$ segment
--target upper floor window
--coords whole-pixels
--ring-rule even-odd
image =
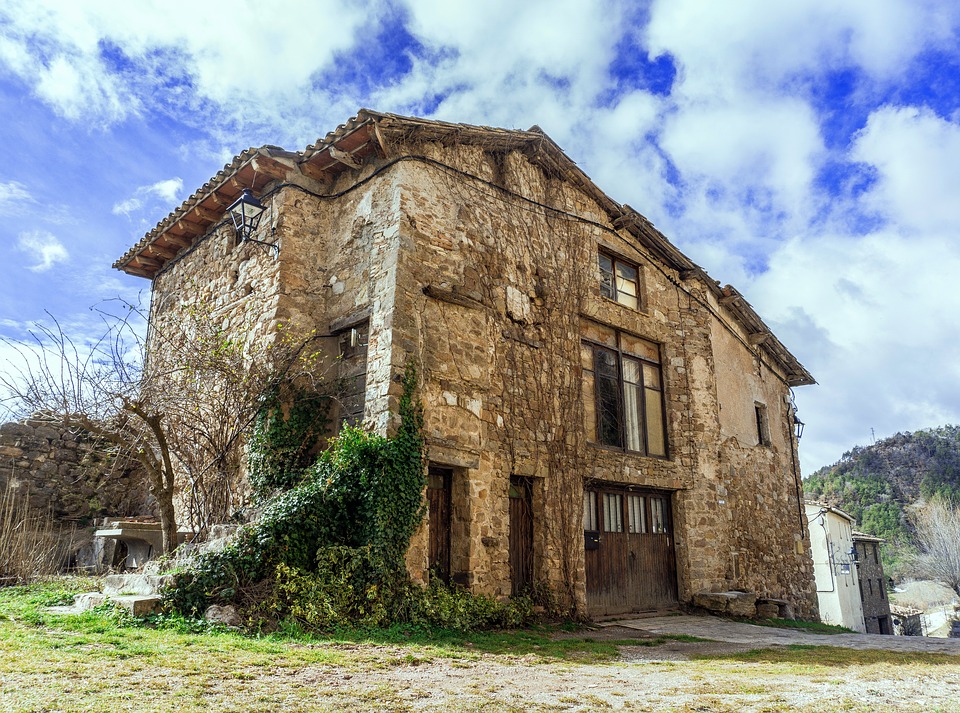
[[[581,347],[585,412],[588,438],[600,444],[653,456],[666,457],[666,439],[664,409],[664,394],[661,375],[659,347],[652,342],[591,322],[584,320],[584,339]]]
[[[636,265],[604,252],[599,252],[598,259],[601,279],[600,284],[601,295],[633,309],[640,309],[640,273]]]
[[[755,401],[755,413],[758,442],[759,445],[770,446],[771,442],[767,406],[761,403]]]

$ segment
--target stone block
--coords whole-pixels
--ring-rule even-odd
[[[728,615],[751,618],[755,618],[757,612],[756,608],[757,594],[750,592],[730,592],[732,596],[729,601],[727,611]]]
[[[109,601],[125,609],[132,615],[136,617],[144,617],[159,611],[161,604],[161,597],[157,596],[127,595],[109,597]]]
[[[164,587],[172,584],[174,579],[173,575],[120,574],[107,576],[104,581],[103,592],[111,598],[124,595],[131,595],[148,596],[155,595]]]
[[[699,592],[694,595],[692,604],[696,607],[701,608],[714,613],[726,613],[731,597],[731,593],[727,592]]]

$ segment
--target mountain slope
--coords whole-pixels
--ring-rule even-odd
[[[821,468],[804,481],[805,497],[842,508],[857,520],[859,529],[887,540],[885,558],[891,565],[897,558],[897,551],[910,545],[911,527],[906,513],[908,506],[937,494],[960,502],[960,426],[949,425],[908,433],[899,433],[869,446],[856,446],[833,465]]]

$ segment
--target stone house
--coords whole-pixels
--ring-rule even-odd
[[[371,430],[388,431],[399,391],[398,375],[411,360],[418,367],[429,451],[428,517],[408,552],[408,568],[416,578],[441,576],[480,592],[502,597],[543,582],[592,614],[672,607],[703,591],[746,590],[788,601],[799,616],[816,618],[817,604],[797,460],[792,387],[816,382],[733,287],[721,287],[636,211],[607,197],[539,127],[521,131],[430,121],[364,110],[316,143],[297,154],[269,146],[244,151],[131,248],[114,267],[153,281],[152,321],[174,320],[185,306],[203,299],[214,306],[227,328],[245,326],[268,339],[280,323],[323,333],[332,365],[355,386],[342,400],[337,421],[360,418]],[[267,207],[255,238],[279,246],[279,252],[240,242],[223,212],[248,187]]]
[[[808,501],[805,506],[810,529],[811,554],[816,581],[818,599],[821,619],[824,623],[838,625],[864,633],[865,629],[863,605],[858,586],[857,552],[854,546],[853,532],[854,520],[850,515],[837,508]]]
[[[858,585],[863,610],[865,631],[874,634],[893,634],[889,597],[887,593],[887,583],[879,550],[882,539],[862,532],[853,531],[852,538],[854,545]]]

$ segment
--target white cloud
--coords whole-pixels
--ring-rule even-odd
[[[20,234],[17,245],[19,250],[28,254],[36,263],[28,268],[35,272],[44,272],[58,263],[65,262],[69,259],[69,253],[61,242],[53,235],[44,231],[33,231]]]
[[[32,87],[39,97],[69,119],[97,119],[109,124],[141,112],[144,102],[184,110],[212,101],[235,122],[258,122],[276,114],[278,103],[286,105],[307,88],[317,72],[332,65],[339,53],[353,46],[360,28],[382,5],[375,0],[346,4],[330,0],[302,0],[269,6],[249,0],[234,1],[226,13],[217,4],[154,0],[135,3],[113,0],[66,4],[57,0],[8,0],[0,12],[5,32],[0,47],[0,61]]]
[[[865,199],[871,209],[906,228],[927,231],[951,231],[955,233],[960,229],[960,166],[960,125],[940,118],[928,109],[885,106],[872,113],[865,128],[857,136],[851,152],[852,158],[876,168],[878,178]]]
[[[0,216],[8,216],[21,214],[29,204],[35,203],[35,200],[27,188],[21,183],[17,181],[10,181],[8,182],[0,182]]]
[[[129,215],[143,208],[147,199],[152,196],[158,198],[166,205],[173,203],[182,195],[183,187],[183,182],[181,178],[175,177],[170,179],[162,180],[150,185],[138,187],[133,196],[117,203],[112,207],[112,212],[117,215]]]

